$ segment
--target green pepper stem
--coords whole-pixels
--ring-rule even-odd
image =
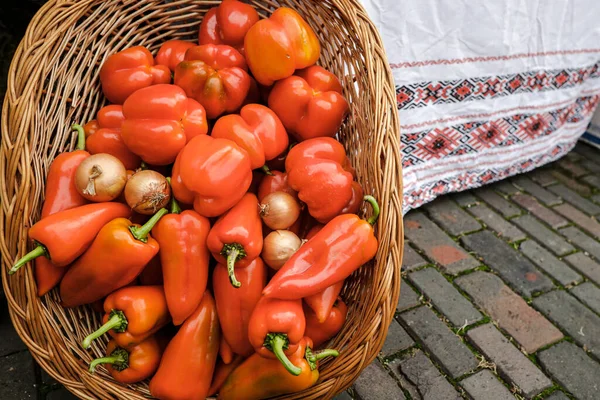
[[[28,262],[38,257],[43,256],[48,257],[48,252],[45,246],[38,244],[35,248],[18,260],[9,271],[9,274],[13,274],[19,270],[20,268]]]
[[[147,242],[147,237],[152,229],[160,219],[163,216],[169,212],[166,208],[162,208],[155,214],[142,226],[138,228],[134,226],[130,227],[130,231],[135,238],[143,242]]]
[[[230,281],[232,285],[236,288],[241,287],[241,284],[237,279],[235,275],[235,263],[237,259],[240,252],[236,247],[232,247],[227,253],[227,269]]]
[[[339,352],[337,350],[333,349],[327,349],[316,352],[313,353],[314,360],[316,360],[317,361],[327,357],[335,357],[339,356]]]
[[[81,150],[85,150],[86,140],[85,136],[85,132],[82,126],[78,124],[73,124],[71,127],[72,131],[77,131],[78,135],[77,146],[76,144],[76,149]]]
[[[112,352],[110,356],[95,359],[90,363],[89,370],[90,373],[94,373],[97,365],[102,364],[112,364],[117,371],[121,371],[128,368],[129,354],[125,349],[117,348]]]
[[[272,176],[273,174],[270,170],[270,169],[266,164],[264,165],[260,168],[266,175]]]
[[[367,195],[362,199],[372,205],[373,210],[373,214],[367,221],[370,225],[374,225],[376,222],[380,214],[380,208],[376,200],[373,196],[369,195]]]
[[[81,345],[84,349],[88,349],[90,346],[92,341],[98,338],[106,333],[112,329],[120,333],[125,331],[128,325],[128,321],[125,315],[122,311],[116,310],[111,311],[109,320],[97,330],[93,332],[89,335],[82,341]]]
[[[171,187],[171,193],[170,208],[169,212],[175,214],[179,214],[183,211],[182,210],[175,198],[173,194],[173,192],[171,182],[171,177],[167,177],[166,179],[168,183]]]
[[[273,335],[271,342],[271,349],[277,358],[283,365],[286,369],[289,372],[293,375],[298,376],[302,372],[301,368],[296,366],[289,360],[284,351],[284,347],[287,347],[287,338],[282,335]]]

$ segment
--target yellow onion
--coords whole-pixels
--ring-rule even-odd
[[[292,226],[299,216],[301,211],[300,206],[293,196],[285,192],[278,191],[271,193],[264,197],[259,206],[260,215],[265,225],[274,230],[283,229],[287,229]]]
[[[142,170],[132,175],[126,183],[124,192],[125,200],[130,207],[137,213],[147,215],[153,215],[160,209],[166,206],[170,200],[171,196],[171,191],[170,186],[166,178],[158,172],[151,170]]]
[[[295,252],[299,249],[303,242],[296,234],[288,230],[276,230],[269,233],[264,239],[261,257],[266,264],[275,270],[279,270]]]
[[[120,195],[127,181],[127,173],[125,168],[121,161],[112,155],[104,153],[98,153],[87,158],[79,165],[75,173],[75,185],[78,192],[85,198],[93,202],[105,202],[113,200]]]

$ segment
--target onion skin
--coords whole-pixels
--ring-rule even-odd
[[[262,249],[261,257],[266,264],[271,268],[275,270],[279,270],[295,252],[299,249],[303,242],[297,235],[290,231],[286,230],[275,230],[266,236],[263,242],[263,251]]]
[[[151,170],[141,170],[130,177],[125,186],[124,194],[126,203],[136,212],[145,215],[150,215],[155,214],[161,208],[166,207],[171,197],[171,191],[170,186],[166,178],[158,172]]]
[[[75,174],[75,185],[78,192],[86,199],[93,202],[105,202],[114,200],[120,195],[127,181],[127,173],[125,168],[121,161],[112,155],[105,153],[98,153],[86,158],[78,167]]]
[[[269,194],[265,196],[259,205],[260,215],[263,221],[270,229],[277,230],[286,229],[292,226],[298,218],[301,210],[300,206],[293,196],[285,192],[278,191]]]

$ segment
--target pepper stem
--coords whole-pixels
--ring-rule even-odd
[[[125,350],[121,348],[117,348],[112,352],[110,356],[95,359],[90,363],[89,370],[90,374],[95,372],[95,367],[100,364],[112,364],[114,369],[121,371],[129,367],[128,363],[129,359],[129,353]]]
[[[170,213],[177,214],[181,214],[182,210],[175,198],[173,194],[171,183],[171,177],[167,177],[166,179],[168,183],[171,187],[171,192],[170,209]]]
[[[362,199],[372,205],[373,210],[373,214],[367,221],[370,225],[374,225],[376,222],[380,214],[380,208],[376,200],[373,196],[369,195],[367,195]]]
[[[73,124],[71,127],[72,131],[77,131],[78,135],[78,139],[76,147],[76,149],[81,150],[85,150],[85,134],[84,130],[82,126],[78,124]]]
[[[43,256],[48,257],[48,252],[45,246],[41,244],[37,244],[35,248],[18,260],[9,271],[9,274],[13,274],[18,271],[21,267],[30,261],[38,257]]]
[[[122,333],[126,330],[128,325],[128,321],[125,315],[122,311],[118,310],[112,310],[109,316],[109,320],[97,330],[93,332],[84,339],[81,344],[84,349],[88,349],[90,346],[92,341],[98,338],[106,333],[112,329],[118,333]]]
[[[260,168],[266,175],[272,176],[273,174],[270,170],[270,169],[266,164],[264,165]]]
[[[284,351],[284,349],[288,349],[289,340],[286,334],[274,333],[276,334],[268,334],[264,344],[266,348],[272,351],[280,362],[281,362],[288,372],[297,377],[302,372],[301,368],[296,366],[289,360]]]
[[[235,263],[239,254],[239,250],[236,248],[232,248],[227,255],[227,269],[230,281],[233,286],[237,288],[241,287],[241,283],[237,279],[235,275]]]
[[[317,369],[317,361],[330,356],[335,357],[339,356],[339,351],[332,349],[327,349],[320,351],[316,352],[312,352],[312,349],[308,346],[305,351],[305,357],[312,371],[313,370]]]
[[[141,241],[145,243],[147,242],[147,237],[152,229],[160,219],[163,216],[169,212],[166,208],[161,208],[158,212],[151,217],[145,224],[140,227],[130,226],[130,230],[132,234],[136,239]]]

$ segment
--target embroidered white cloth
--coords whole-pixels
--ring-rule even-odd
[[[381,33],[395,80],[401,127],[404,188],[404,211],[418,207],[442,194],[472,188],[535,168],[559,158],[569,151],[584,132],[598,103],[600,90],[600,23],[600,0],[469,0],[361,0]]]

